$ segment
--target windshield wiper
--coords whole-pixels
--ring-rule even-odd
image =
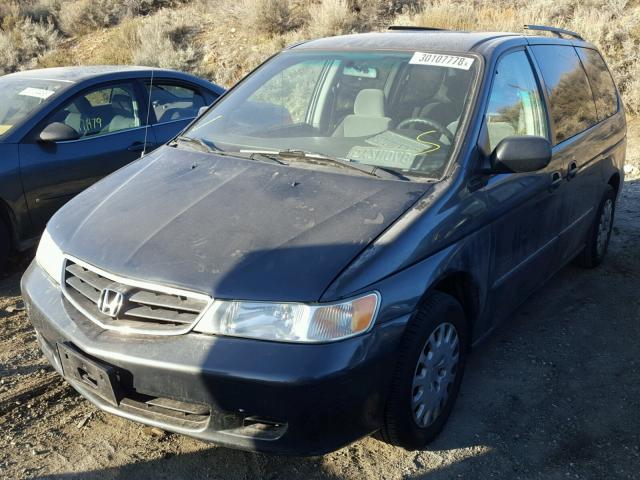
[[[282,161],[278,159],[278,152],[265,151],[249,150],[241,150],[237,153],[246,155],[246,157],[242,156],[242,158],[248,158],[252,160],[257,160],[257,157],[268,160],[268,161],[282,165],[287,165],[287,163]],[[242,155],[238,155],[239,157]]]
[[[266,152],[252,151],[242,151],[236,152],[224,151],[211,142],[205,140],[200,138],[194,138],[182,135],[178,137],[170,145],[174,146],[180,143],[185,143],[198,148],[198,149],[207,153],[215,153],[222,156],[234,157],[238,158],[256,160],[256,156],[259,155],[267,160],[277,164],[286,165],[286,163],[281,161],[274,156],[270,155]]]
[[[278,157],[295,161],[306,161],[310,163],[321,163],[337,166],[344,168],[355,170],[361,173],[376,177],[380,177],[380,175],[376,174],[373,168],[351,162],[348,160],[334,157],[330,157],[322,154],[300,150],[288,149],[287,150],[275,151],[242,150],[243,153],[260,154],[266,156]]]
[[[411,181],[409,177],[398,170],[389,167],[375,166],[373,171],[377,173],[383,171],[390,179],[391,177],[405,181]]]
[[[223,151],[214,144],[203,139],[199,138],[194,138],[182,135],[179,135],[174,141],[171,145],[174,146],[180,143],[185,143],[198,148],[200,150],[209,153],[214,152],[219,153]]]

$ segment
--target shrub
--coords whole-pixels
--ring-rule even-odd
[[[39,56],[57,45],[59,39],[59,35],[51,23],[40,23],[34,22],[29,18],[24,18],[17,21],[17,22],[10,31],[0,31],[0,72],[5,73],[9,73],[22,67],[35,65]]]
[[[272,36],[282,35],[289,31],[300,28],[306,21],[305,10],[292,0],[243,0],[237,9],[232,9],[232,13],[239,18],[248,30],[267,35]]]
[[[192,70],[196,59],[196,51],[189,42],[191,27],[185,19],[175,18],[169,15],[163,16],[158,15],[150,18],[140,26],[136,33],[136,45],[133,50],[132,59],[134,64],[181,70]]]
[[[115,0],[77,0],[62,3],[60,15],[60,22],[62,30],[69,35],[80,35],[88,33],[96,29],[111,26],[116,24],[121,20],[122,14],[122,3]]]
[[[38,0],[37,2],[31,3],[24,2],[21,6],[23,16],[27,17],[36,22],[43,23],[49,22],[54,24],[57,28],[59,25],[59,15],[61,7],[61,0]]]
[[[63,2],[60,12],[60,24],[63,31],[69,35],[80,35],[88,33],[98,28],[110,27],[119,23],[126,18],[130,18],[140,15],[147,15],[161,8],[176,6],[185,0],[75,0]]]
[[[320,3],[310,7],[310,16],[313,19],[308,26],[308,31],[311,37],[320,37],[337,35],[355,32],[356,31],[369,28],[368,21],[365,21],[362,11],[357,12],[352,3],[347,0],[324,0]]]
[[[16,69],[20,61],[17,50],[14,47],[13,41],[9,35],[0,30],[0,74],[10,73]]]

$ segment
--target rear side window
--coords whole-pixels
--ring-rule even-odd
[[[542,72],[550,100],[550,110],[556,133],[556,144],[570,138],[596,124],[598,120],[592,92],[586,75],[579,58],[573,47],[558,45],[540,45],[531,47]]]
[[[600,54],[595,50],[583,48],[577,48],[578,53],[586,71],[590,83],[592,88],[599,120],[603,120],[615,114],[618,110],[618,98],[616,88],[614,82],[606,65]]]
[[[160,82],[154,83],[150,93],[151,102],[158,123],[164,123],[192,118],[196,117],[200,108],[206,105],[204,97],[195,89],[180,85],[167,84]],[[147,89],[152,87],[148,84]]]
[[[501,140],[509,136],[531,135],[547,138],[547,129],[546,116],[537,84],[526,53],[523,50],[508,54],[499,61],[486,115],[486,124],[492,151]]]

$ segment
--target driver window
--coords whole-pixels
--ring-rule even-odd
[[[494,82],[485,119],[490,142],[490,147],[492,151],[501,140],[509,136],[517,136],[530,135],[548,138],[546,117],[545,112],[537,84],[527,56],[524,51],[518,51],[507,55],[500,60],[496,69]]]
[[[135,95],[133,86],[129,84],[120,85],[100,88],[80,95],[74,98],[61,109],[57,111],[48,122],[61,122],[73,128],[80,134],[81,138],[96,136],[117,132],[141,126],[138,102]]]

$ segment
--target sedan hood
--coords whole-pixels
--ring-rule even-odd
[[[363,176],[291,167],[163,147],[154,153],[118,171],[79,195],[56,214],[48,226],[51,235],[65,253],[118,275],[205,293],[217,298],[254,300],[317,301],[334,278],[371,242],[430,188],[428,184],[382,180]]]

